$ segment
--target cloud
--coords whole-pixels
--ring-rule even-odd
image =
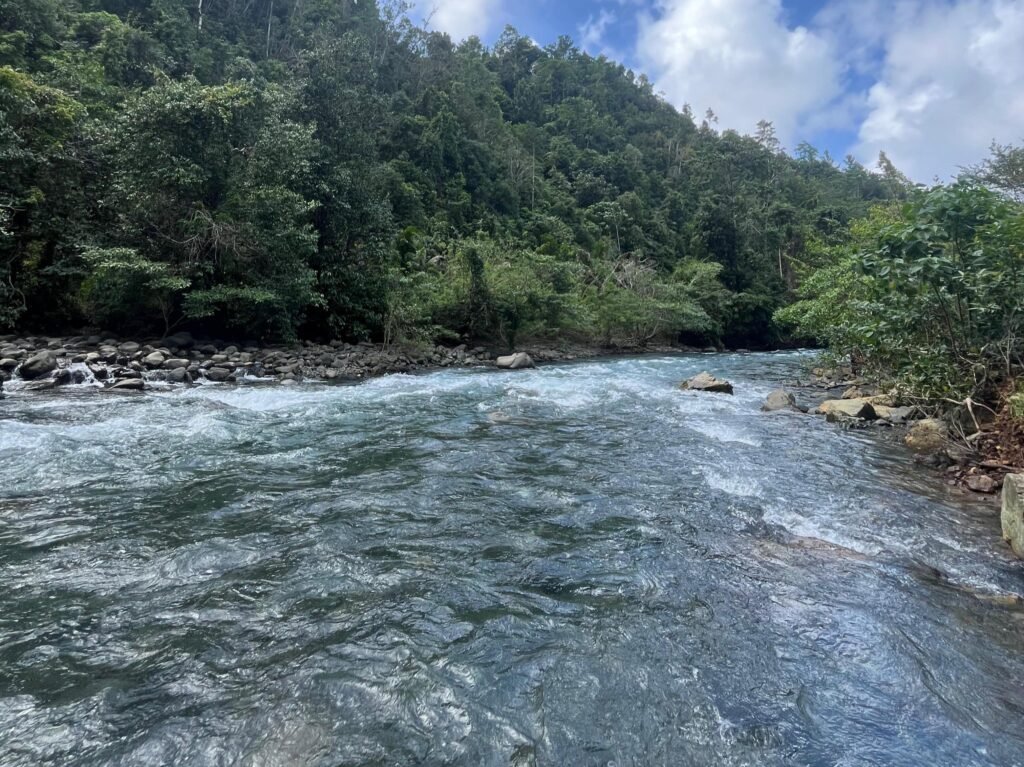
[[[780,139],[787,145],[804,138],[804,125],[842,97],[841,64],[827,37],[803,26],[788,27],[780,0],[660,0],[652,13],[641,14],[636,54],[659,88],[676,107],[686,102],[700,115],[709,107],[718,115],[720,125],[750,134],[761,119],[772,120]]]
[[[865,160],[876,158],[879,150],[885,150],[894,163],[915,180],[928,181],[937,176],[944,180],[961,166],[980,161],[992,140],[1008,143],[1024,139],[1024,4],[1013,0],[966,0],[950,4],[923,1],[904,5],[898,24],[888,26],[881,43],[881,66],[876,80],[867,90],[865,114],[858,131],[855,153]]]
[[[414,4],[419,16],[429,23],[430,28],[446,33],[458,42],[474,35],[483,36],[493,28],[495,20],[495,13],[499,4],[498,0],[419,0]]]

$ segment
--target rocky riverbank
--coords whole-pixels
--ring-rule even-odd
[[[253,379],[290,384],[305,380],[336,382],[357,381],[390,373],[404,373],[451,367],[497,367],[502,353],[479,345],[383,347],[377,344],[334,341],[325,344],[305,342],[288,345],[268,345],[197,339],[184,331],[160,339],[128,340],[102,333],[67,337],[0,335],[0,389],[23,391],[47,390],[70,384],[92,384],[98,388],[114,390],[141,390],[154,383],[186,385],[204,381],[225,382]],[[524,349],[531,363],[582,359],[618,353],[688,351],[680,347],[650,347],[643,349],[606,348],[566,342],[555,344],[530,344]],[[527,362],[519,356],[512,367],[523,367]]]

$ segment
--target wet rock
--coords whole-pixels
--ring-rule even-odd
[[[110,388],[114,390],[127,391],[140,391],[145,389],[145,381],[141,378],[127,378],[116,381]]]
[[[52,389],[56,386],[56,381],[52,378],[50,379],[37,380],[29,383],[25,387],[25,391],[42,391]]]
[[[535,367],[535,364],[531,357],[525,352],[517,352],[510,355],[501,356],[497,358],[496,364],[499,369],[508,369],[513,370],[531,368]]]
[[[108,379],[108,370],[106,366],[98,363],[86,363],[87,368],[89,369],[95,379],[102,381]]]
[[[1003,538],[1009,542],[1014,553],[1019,557],[1024,558],[1024,474],[1011,474],[1006,476],[1003,482],[1001,520]]]
[[[192,378],[186,367],[176,367],[168,371],[166,380],[172,383],[184,384],[188,384],[192,383]]]
[[[162,351],[154,351],[144,357],[143,362],[147,368],[154,369],[161,367],[165,361],[167,357]]]
[[[761,410],[765,412],[772,412],[784,410],[790,410],[799,411],[795,398],[792,394],[782,389],[778,389],[770,393],[762,406]]]
[[[983,474],[973,474],[966,477],[966,485],[973,492],[985,494],[992,494],[997,490],[998,486],[997,482],[990,476]]]
[[[159,345],[173,348],[184,349],[190,349],[194,344],[194,340],[190,333],[186,332],[177,332],[160,340]]]
[[[936,454],[942,452],[945,446],[947,433],[945,424],[939,419],[930,418],[919,421],[913,425],[904,440],[905,444],[917,453],[926,454]]]
[[[4,371],[9,372],[13,371],[19,364],[17,360],[12,358],[0,358],[0,370]]]
[[[29,380],[37,379],[47,375],[57,368],[57,361],[55,356],[49,351],[44,351],[30,357],[22,363],[19,371],[22,378]]]
[[[205,375],[208,380],[216,382],[221,382],[228,381],[229,379],[233,380],[233,371],[227,368],[221,367],[213,367],[206,370]]]
[[[189,360],[180,358],[171,358],[164,361],[161,367],[166,370],[172,370],[182,368],[187,368],[190,364]]]
[[[682,389],[689,390],[716,393],[733,394],[733,385],[729,382],[725,380],[716,378],[706,371],[698,374],[680,385]]]
[[[851,419],[872,420],[877,417],[874,407],[871,403],[864,399],[841,399],[839,400],[827,400],[820,405],[816,411],[833,419]]]
[[[131,355],[137,353],[140,348],[140,344],[136,342],[125,342],[117,345],[117,350],[126,355]]]

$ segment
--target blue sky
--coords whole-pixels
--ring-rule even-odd
[[[699,116],[709,107],[719,116],[719,127],[751,133],[759,119],[771,119],[787,149],[805,140],[841,159],[849,154],[872,167],[881,149],[905,172],[919,182],[948,179],[959,167],[983,159],[991,142],[1012,143],[1024,142],[1024,0],[517,0],[416,0],[413,15],[458,40],[474,34],[491,44],[508,23],[544,46],[565,33],[592,54],[603,53],[650,77],[665,98],[678,107],[687,102]]]

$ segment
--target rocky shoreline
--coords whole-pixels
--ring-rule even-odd
[[[324,344],[305,342],[286,345],[265,345],[196,339],[184,331],[160,339],[126,340],[105,333],[65,337],[0,335],[0,397],[5,384],[9,390],[30,391],[47,390],[66,385],[88,383],[108,391],[139,391],[156,382],[185,385],[203,381],[232,382],[245,378],[290,385],[300,381],[353,382],[392,373],[408,373],[455,367],[503,367],[500,353],[482,346],[384,347],[378,344],[335,341]],[[681,347],[612,348],[566,342],[547,345],[529,344],[507,367],[525,367],[537,362],[569,361],[607,355],[635,353],[675,353],[698,350]]]

